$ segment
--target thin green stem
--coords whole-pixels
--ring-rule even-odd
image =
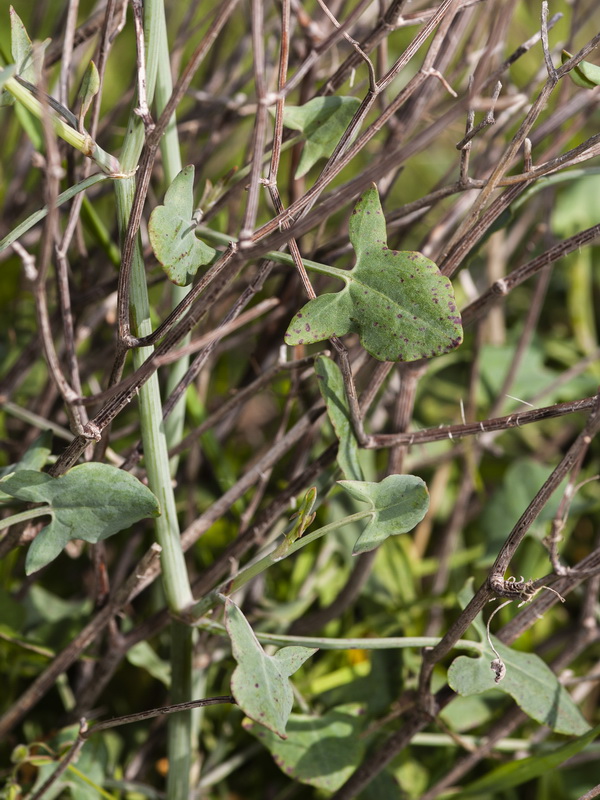
[[[185,618],[190,620],[197,619],[205,614],[218,603],[223,592],[229,595],[236,591],[271,566],[325,535],[327,533],[350,523],[372,516],[373,510],[365,510],[333,522],[297,539],[285,549],[285,540],[277,546],[274,546],[270,553],[254,561],[237,573],[233,578],[229,578],[199,601],[185,614]]]
[[[47,506],[30,509],[0,520],[0,531],[15,524],[42,516],[51,514],[51,509]]]
[[[51,110],[47,111],[36,97],[14,78],[10,77],[5,81],[4,88],[12,94],[18,102],[22,104],[26,109],[41,121],[48,112],[53,127],[56,133],[69,144],[96,162],[101,169],[109,174],[120,173],[119,162],[111,155],[107,153],[86,133],[83,134],[68,124]]]
[[[255,631],[256,638],[262,643],[283,646],[294,645],[325,650],[351,650],[355,649],[374,650],[433,647],[439,643],[441,637],[393,637],[371,638],[354,637],[346,638],[293,636],[281,634],[273,634]],[[224,636],[228,636],[225,626],[213,620],[203,618],[198,621],[197,627],[208,632]],[[486,644],[470,640],[460,639],[453,645],[457,649],[465,649],[483,653]]]
[[[161,115],[172,93],[173,88],[166,25],[163,13],[159,34],[160,40],[159,57],[155,100],[157,116]],[[182,163],[175,115],[173,115],[162,139],[160,146],[165,176],[165,182],[168,188],[182,168]],[[165,431],[169,449],[177,445],[182,438],[185,414],[185,396],[182,396],[165,421]],[[168,397],[179,383],[187,371],[190,360],[190,356],[182,356],[169,370],[165,395]],[[181,287],[174,284],[171,288],[171,308],[177,307],[191,291],[192,286]],[[180,457],[174,456],[170,461],[171,476],[175,475]],[[190,340],[190,334],[181,342],[184,347]]]
[[[305,259],[302,259],[302,263],[309,270],[340,279],[346,283],[351,279],[348,271]],[[217,232],[205,226],[198,226],[196,230],[202,238],[215,245],[228,245],[238,240],[227,234]],[[295,267],[293,259],[290,255],[277,251],[270,251],[263,256],[275,262],[290,266]]]
[[[189,779],[192,762],[194,758],[193,731],[198,730],[201,722],[202,709],[198,708],[174,716],[169,723],[169,770],[167,782],[167,795],[170,800],[187,800],[189,793]],[[173,703],[187,703],[202,692],[204,675],[193,673],[193,649],[196,632],[191,626],[174,620],[171,625],[171,669],[171,694]],[[161,115],[173,91],[169,50],[164,7],[160,1],[156,4],[157,68],[155,102],[157,117]],[[175,114],[170,120],[160,144],[166,185],[170,185],[182,168],[182,163]],[[185,396],[182,397],[164,423],[165,441],[169,449],[178,444],[182,437],[185,413]],[[166,389],[167,398],[179,383],[189,367],[190,356],[182,356],[169,370]],[[181,287],[173,285],[171,289],[171,303],[174,308],[184,299],[192,287]],[[174,477],[177,471],[179,459],[176,455],[169,463],[170,475]],[[191,339],[189,334],[182,342],[182,346],[186,345]]]
[[[163,421],[158,377],[155,373],[139,392],[141,430],[149,486],[159,500],[162,514],[156,521],[156,535],[162,550],[162,573],[167,604],[172,611],[180,611],[193,601],[182,548],[174,494],[170,475],[167,441]],[[168,800],[188,800],[191,756],[191,717],[187,713],[173,716],[169,724],[168,746],[169,772],[167,792]],[[144,44],[146,52],[146,88],[148,104],[153,98],[161,50],[166,46],[166,37],[161,31],[164,26],[164,10],[162,0],[146,0],[144,7]],[[144,261],[138,236],[133,253],[131,272],[130,299],[133,332],[139,338],[149,335],[152,330]],[[172,684],[180,698],[191,699],[192,649],[192,630],[179,622],[171,626],[171,650]],[[122,170],[133,173],[138,164],[145,138],[145,131],[141,119],[132,111],[129,121],[121,158]],[[120,233],[123,238],[127,229],[135,192],[135,180],[131,176],[115,183]],[[152,352],[152,347],[134,348],[133,357],[135,367],[139,368]]]

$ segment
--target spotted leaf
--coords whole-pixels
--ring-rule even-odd
[[[345,282],[344,288],[337,292],[324,294],[308,302],[294,317],[284,337],[289,345],[308,344],[351,333],[357,333],[364,348],[377,359],[384,361],[410,361],[437,356],[456,348],[462,342],[462,325],[451,283],[430,259],[417,252],[390,250],[387,245],[386,228],[377,190],[374,185],[359,200],[350,219],[349,236],[357,257],[353,270],[335,270],[335,275]]]

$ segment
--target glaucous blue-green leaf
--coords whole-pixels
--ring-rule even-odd
[[[342,480],[338,483],[355,499],[368,503],[372,510],[371,519],[355,543],[353,550],[354,555],[372,550],[390,536],[405,533],[413,529],[424,518],[429,506],[429,493],[423,480],[417,476],[392,474],[378,483],[372,482]]]
[[[301,106],[286,106],[284,110],[283,122],[285,127],[302,132],[306,138],[299,164],[295,174],[295,178],[300,178],[305,175],[314,164],[321,158],[328,158],[333,152],[358,108],[361,101],[357,98],[349,96],[329,96],[325,97],[316,97]]]
[[[291,714],[286,728],[287,738],[283,740],[270,731],[248,719],[244,720],[242,726],[266,746],[278,767],[291,779],[331,792],[336,791],[350,776],[364,758],[366,743],[360,734],[364,726],[364,717],[360,717],[361,707],[357,704],[349,704],[334,709],[320,716],[301,714]]]
[[[377,190],[374,186],[361,196],[350,219],[349,236],[356,254],[356,264],[352,270],[335,270],[335,274],[346,284],[338,293],[327,293],[309,301],[292,320],[285,335],[286,343],[290,345],[308,344],[351,333],[357,333],[364,348],[380,361],[409,361],[437,356],[456,348],[462,341],[462,325],[451,283],[428,258],[416,252],[390,250],[387,246],[386,228]]]
[[[194,165],[185,167],[175,178],[165,194],[164,205],[157,206],[151,214],[148,227],[150,241],[155,255],[171,281],[180,286],[188,285],[193,279],[200,267],[209,263],[216,254],[215,250],[197,238],[195,233],[196,223],[192,218],[193,212],[193,195]]]
[[[315,372],[317,376],[320,390],[326,405],[328,416],[339,442],[337,462],[345,478],[351,480],[362,481],[364,477],[358,458],[359,448],[358,442],[354,434],[347,397],[340,368],[329,357],[319,356],[315,362]]]
[[[470,797],[488,792],[498,793],[505,792],[528,781],[533,780],[543,775],[551,773],[567,760],[574,757],[583,750],[595,739],[600,735],[600,724],[587,733],[570,742],[558,747],[551,752],[504,763],[462,789],[460,794],[461,798]]]
[[[570,77],[576,85],[580,87],[593,89],[600,84],[600,66],[585,61],[581,61],[568,73]],[[563,49],[561,56],[563,64],[572,58],[572,54]]]
[[[52,433],[49,431],[44,431],[39,435],[29,447],[19,462],[5,467],[0,468],[0,478],[5,476],[25,469],[34,470],[40,470],[46,465],[48,457],[51,453]],[[0,502],[5,502],[11,496],[0,490]]]
[[[490,663],[498,657],[485,640],[482,655],[476,657],[462,656],[455,659],[448,670],[448,681],[450,686],[461,695],[467,696],[495,689],[510,695],[524,712],[533,719],[546,725],[558,733],[573,735],[581,735],[589,731],[590,727],[566,690],[552,671],[537,655],[514,650],[492,637],[492,641],[506,668],[505,676],[497,684]]]
[[[227,597],[225,608],[225,618],[226,626],[232,645],[232,652],[237,664],[231,679],[231,691],[238,704],[247,716],[269,729],[283,739],[287,738],[286,726],[293,704],[293,693],[289,678],[317,649],[296,646],[284,647],[271,656],[265,653],[248,622],[236,604]]]
[[[60,477],[54,478],[38,471],[22,470],[0,480],[0,490],[22,501],[46,503],[51,522],[41,530],[29,547],[25,566],[27,575],[37,571],[55,559],[71,539],[80,539],[93,543],[107,538],[142,518],[160,515],[158,501],[151,491],[132,475],[111,465],[94,462],[90,462],[76,466]]]

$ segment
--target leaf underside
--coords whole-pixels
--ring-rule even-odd
[[[438,269],[435,263],[419,253],[390,250],[387,246],[385,221],[376,188],[372,187],[360,198],[350,220],[349,235],[357,257],[355,266],[343,279],[347,283],[338,293],[328,293],[311,300],[298,312],[289,325],[285,338],[288,345],[308,344],[351,333],[358,334],[363,347],[378,360],[404,362],[437,356],[452,350],[462,342],[462,325],[451,283]]]

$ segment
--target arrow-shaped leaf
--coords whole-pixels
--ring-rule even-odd
[[[339,481],[340,485],[355,499],[368,503],[372,509],[370,521],[357,540],[353,549],[353,555],[369,551],[375,548],[391,535],[398,535],[412,530],[424,517],[429,507],[429,496],[427,488],[423,480],[417,476],[392,474],[378,483],[359,481]]]
[[[197,238],[195,234],[196,223],[192,220],[193,210],[193,194],[194,166],[190,165],[184,168],[175,178],[166,192],[164,205],[157,206],[151,214],[148,227],[150,241],[156,258],[163,266],[166,273],[171,281],[180,286],[188,285],[193,279],[200,266],[208,264],[216,255],[216,251]]]
[[[301,106],[286,106],[284,110],[283,123],[288,128],[302,132],[306,139],[298,167],[295,174],[295,178],[302,178],[320,158],[329,158],[338,143],[360,104],[360,99],[349,96],[328,96],[326,97],[316,97]]]
[[[486,642],[482,655],[475,658],[462,656],[455,659],[448,670],[448,682],[455,691],[466,696],[496,689],[510,695],[527,715],[559,733],[577,735],[585,734],[590,727],[564,687],[559,682],[557,677],[537,655],[514,650],[492,637],[492,641],[506,668],[506,672],[502,680],[496,683],[490,663],[498,657]]]
[[[0,480],[0,488],[3,492],[23,501],[48,503],[47,513],[53,518],[50,524],[43,528],[29,547],[26,562],[26,573],[31,574],[49,563],[57,557],[71,539],[80,539],[93,543],[107,538],[142,518],[160,515],[158,501],[151,491],[132,475],[111,465],[91,462],[76,466],[60,477],[54,478],[44,473],[26,469],[12,474]]]
[[[267,656],[243,614],[236,604],[227,597],[225,608],[225,620],[228,633],[231,639],[233,655],[238,665],[234,671],[231,681],[231,691],[237,702],[247,716],[269,729],[283,739],[286,739],[286,726],[293,704],[293,693],[289,678],[317,649],[293,646],[282,648],[273,656]]]
[[[335,270],[335,275],[346,283],[340,292],[324,294],[308,302],[292,320],[284,337],[289,345],[313,343],[350,333],[358,333],[362,345],[374,357],[383,361],[409,361],[437,356],[456,348],[462,342],[462,326],[451,283],[438,269],[433,262],[419,253],[390,250],[387,246],[385,221],[376,188],[372,187],[360,198],[350,219],[349,236],[357,257],[353,270]]]

